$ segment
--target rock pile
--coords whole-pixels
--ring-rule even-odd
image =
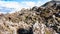
[[[0,14],[0,34],[60,34],[60,5],[58,5],[55,3],[51,4],[50,1],[48,4],[47,2],[44,6],[38,7],[36,7],[36,6],[31,9],[24,9],[23,11],[23,9],[20,11],[10,14]],[[52,5],[47,5],[50,4]]]

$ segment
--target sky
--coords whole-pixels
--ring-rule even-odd
[[[52,1],[50,0],[0,0],[0,13],[9,13],[7,12],[13,13],[13,12],[21,10],[23,8],[27,9],[28,8],[32,8],[34,6],[38,6],[38,7],[49,1]]]

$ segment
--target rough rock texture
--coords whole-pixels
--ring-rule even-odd
[[[55,3],[50,6],[49,4],[47,7],[43,6],[39,7],[34,7],[31,9],[23,9],[20,11],[10,14],[0,14],[0,34],[60,34],[60,5],[58,5]],[[45,5],[46,5],[46,4],[45,3]]]

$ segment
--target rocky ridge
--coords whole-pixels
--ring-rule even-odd
[[[36,6],[31,9],[23,9],[20,11],[10,14],[0,14],[0,34],[60,34],[60,5],[58,5],[54,2],[55,3],[51,3],[51,1],[47,3],[40,7],[36,7]],[[50,6],[50,4],[51,4],[51,5]]]

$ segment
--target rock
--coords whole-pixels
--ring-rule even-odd
[[[32,10],[37,11],[38,7],[36,6],[35,5],[32,9]]]
[[[56,0],[48,2],[42,6],[38,7],[36,7],[36,6],[30,9],[31,10],[27,9],[23,9],[20,11],[15,12],[10,14],[9,13],[5,14],[0,14],[0,34],[60,34],[60,4],[59,6],[60,2],[60,1],[57,1]]]

